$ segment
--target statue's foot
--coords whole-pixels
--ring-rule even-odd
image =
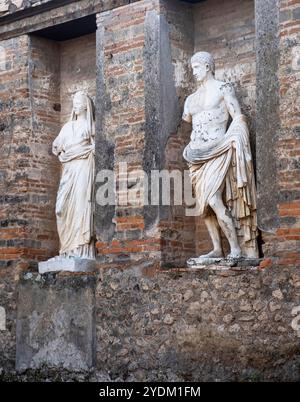
[[[46,261],[55,261],[59,259],[61,257],[59,256],[55,256],[51,258]]]
[[[227,259],[237,259],[242,257],[242,252],[240,248],[235,248],[230,250],[232,251],[227,255]]]
[[[210,252],[206,254],[200,256],[199,258],[221,258],[223,257],[223,253],[222,250],[218,249],[215,249]]]

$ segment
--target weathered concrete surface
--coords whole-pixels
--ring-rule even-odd
[[[16,335],[16,367],[17,371],[23,371],[29,368],[39,369],[44,366],[65,369],[75,371],[85,371],[91,369],[95,362],[95,289],[96,279],[95,275],[60,275],[50,274],[40,275],[27,273],[20,280],[18,290],[18,304]]]
[[[256,42],[256,98],[256,133],[257,173],[258,205],[257,209],[258,215],[258,225],[261,230],[269,232],[275,232],[279,225],[278,210],[277,211],[278,199],[276,142],[280,126],[279,105],[279,89],[278,74],[279,52],[279,41],[278,37],[279,29],[279,9],[278,0],[255,0]]]

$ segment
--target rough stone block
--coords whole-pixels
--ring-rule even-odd
[[[56,257],[56,258],[45,261],[38,264],[40,274],[44,274],[50,272],[58,272],[62,271],[71,272],[90,272],[95,271],[96,267],[95,260],[90,259],[74,258],[62,258]]]
[[[39,368],[43,367],[56,368],[62,368],[74,371],[86,371],[94,367],[96,350],[95,337],[96,332],[95,321],[95,297],[96,275],[90,274],[65,275],[47,274],[43,275],[27,273],[20,280],[18,290],[18,306],[16,332],[16,368],[19,372],[31,368]]]

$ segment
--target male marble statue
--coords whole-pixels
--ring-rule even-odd
[[[73,108],[70,120],[62,128],[59,134],[53,143],[52,150],[62,164],[60,184],[57,195],[56,208],[57,227],[60,241],[60,249],[59,256],[39,264],[40,273],[55,270],[87,270],[86,260],[94,260],[95,254],[93,240],[93,214],[94,160],[94,140],[95,130],[93,101],[84,91],[79,91],[73,97]]]
[[[228,240],[230,247],[229,259],[238,259],[242,257],[258,258],[257,244],[256,193],[252,160],[249,139],[249,132],[245,118],[241,113],[240,105],[230,84],[215,79],[215,64],[212,55],[206,52],[198,52],[192,57],[191,62],[194,75],[199,84],[197,91],[188,97],[185,103],[183,117],[186,122],[192,123],[192,130],[190,142],[186,147],[183,154],[184,158],[188,163],[193,189],[197,202],[198,213],[203,216],[213,245],[213,250],[207,254],[200,256],[199,259],[223,258],[220,228]],[[231,116],[232,121],[228,128],[228,123]]]

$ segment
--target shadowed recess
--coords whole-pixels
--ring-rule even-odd
[[[71,39],[95,32],[97,27],[96,24],[96,15],[90,15],[85,17],[74,20],[61,24],[56,25],[40,30],[34,32],[34,34],[48,39],[59,41],[63,41]]]

